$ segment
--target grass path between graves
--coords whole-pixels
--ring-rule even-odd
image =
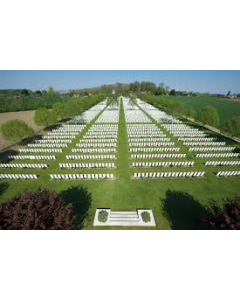
[[[118,139],[117,166],[117,170],[106,170],[102,169],[97,171],[89,170],[85,170],[86,173],[114,173],[117,179],[113,181],[104,180],[88,181],[50,181],[49,174],[58,173],[68,173],[85,172],[78,169],[61,170],[57,164],[67,162],[65,155],[71,154],[71,150],[83,135],[96,120],[97,116],[62,154],[57,154],[57,161],[36,161],[35,163],[48,163],[51,167],[46,170],[19,170],[15,169],[4,171],[2,168],[1,173],[7,172],[12,173],[32,173],[41,175],[37,181],[24,181],[0,180],[0,201],[5,201],[19,192],[25,189],[33,190],[40,186],[46,188],[55,190],[67,198],[68,202],[72,202],[83,219],[88,207],[85,202],[88,200],[91,204],[89,211],[89,216],[84,220],[83,229],[97,229],[92,226],[95,210],[97,208],[110,208],[113,210],[134,210],[140,208],[145,208],[152,209],[158,229],[196,229],[201,228],[200,224],[200,220],[204,213],[210,198],[216,199],[221,204],[221,198],[232,197],[240,194],[240,178],[217,178],[212,171],[225,170],[239,170],[239,167],[205,167],[203,163],[206,159],[200,160],[195,158],[194,154],[187,152],[187,147],[182,146],[174,137],[165,131],[161,125],[157,125],[163,131],[175,142],[175,146],[181,148],[179,153],[187,153],[187,160],[195,160],[195,165],[192,171],[206,171],[205,178],[173,178],[151,179],[131,179],[131,175],[136,172],[184,171],[187,169],[181,168],[161,168],[141,169],[131,168],[130,163],[133,162],[130,158],[128,150],[126,126],[122,101],[120,101],[120,113]],[[151,229],[147,228],[101,227],[100,229]],[[15,163],[34,163],[33,161],[15,161]],[[185,159],[166,159],[169,161],[179,161]],[[147,161],[163,161],[163,159],[152,159]],[[89,195],[79,187],[87,188]],[[227,139],[229,145],[237,146]],[[153,119],[149,116],[153,123],[157,124]],[[75,163],[81,162],[76,159]],[[216,158],[211,160],[220,160]],[[91,162],[87,160],[83,162]]]

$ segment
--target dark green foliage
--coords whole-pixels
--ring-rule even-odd
[[[28,95],[30,96],[22,95],[17,96],[15,95],[10,94],[5,94],[0,96],[0,112],[9,112],[22,111],[35,110],[40,107],[51,108],[54,103],[61,101],[65,101],[66,99],[67,98],[62,98],[58,93],[50,94],[46,93],[41,96],[40,94],[35,95],[33,94]]]
[[[23,89],[22,91],[21,89],[21,95],[28,96],[29,96],[29,93],[27,89]]]
[[[17,142],[30,136],[33,135],[34,131],[32,128],[27,125],[24,121],[20,120],[12,120],[2,124],[1,129],[3,136],[6,140],[15,141]]]
[[[226,201],[221,209],[213,199],[210,204],[210,211],[207,218],[206,219],[206,224],[208,229],[219,230],[240,230],[240,197],[236,197],[234,198]]]
[[[104,222],[105,223],[107,221],[108,217],[108,212],[105,210],[101,210],[98,214],[98,221],[100,222]]]
[[[0,229],[11,230],[47,230],[51,229],[56,230],[61,230],[72,229],[74,220],[73,213],[71,204],[65,205],[63,201],[59,198],[55,192],[46,190],[43,190],[39,188],[39,189],[33,192],[29,192],[27,191],[14,197],[7,202],[0,204]]]
[[[145,212],[147,211],[143,212],[142,211],[141,215],[143,222],[145,222],[146,223],[151,221],[151,218],[149,212]]]

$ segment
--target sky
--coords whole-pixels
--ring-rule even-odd
[[[137,71],[125,70],[111,70],[71,71],[53,71],[47,70],[41,71],[37,70],[15,71],[0,70],[0,89],[20,89],[24,88],[34,90],[39,90],[46,89],[50,86],[54,87],[55,90],[66,90],[79,88],[92,87],[119,82],[124,83],[128,83],[136,81],[151,81],[158,84],[163,82],[172,89],[187,91],[201,92],[220,93],[227,93],[229,90],[233,93],[240,93],[240,71],[165,71],[163,70],[159,71],[135,70]]]

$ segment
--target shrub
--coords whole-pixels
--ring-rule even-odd
[[[98,221],[101,222],[106,222],[108,218],[108,212],[105,210],[101,210],[98,214]]]
[[[32,135],[33,135],[34,131],[32,128],[27,125],[24,121],[20,120],[12,120],[2,124],[1,129],[3,136],[6,140],[15,141],[19,141]]]
[[[141,213],[141,215],[143,222],[145,222],[146,223],[151,221],[151,218],[149,212],[145,211]]]
[[[208,229],[217,230],[239,230],[240,228],[240,197],[235,197],[234,199],[228,200],[225,202],[222,208],[217,205],[215,201],[212,200],[210,203],[210,210],[206,219],[206,224]]]
[[[53,229],[72,229],[74,220],[72,205],[71,204],[67,205],[58,197],[54,191],[42,190],[40,188],[33,192],[25,191],[25,192],[14,197],[7,202],[0,204],[0,229],[10,230],[28,230],[32,229],[39,230],[46,229],[44,230]]]
[[[36,125],[41,126],[45,126],[45,127],[56,124],[57,116],[55,112],[56,111],[51,111],[45,108],[40,108],[36,110],[34,117],[34,122],[35,120]]]

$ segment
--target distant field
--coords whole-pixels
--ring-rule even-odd
[[[33,131],[38,131],[42,129],[42,127],[36,126],[33,119],[35,111],[22,111],[18,112],[14,112],[0,113],[0,126],[4,123],[11,120],[16,119],[22,120],[24,121],[30,126],[35,130]],[[0,150],[7,147],[11,146],[13,143],[14,142],[4,140],[2,135],[0,131]]]
[[[169,99],[182,102],[183,104],[192,106],[196,111],[198,111],[203,107],[209,105],[213,106],[217,109],[220,116],[221,122],[225,121],[225,120],[237,115],[240,115],[240,101],[233,100],[229,99],[214,97],[192,97],[170,96],[165,98]]]

